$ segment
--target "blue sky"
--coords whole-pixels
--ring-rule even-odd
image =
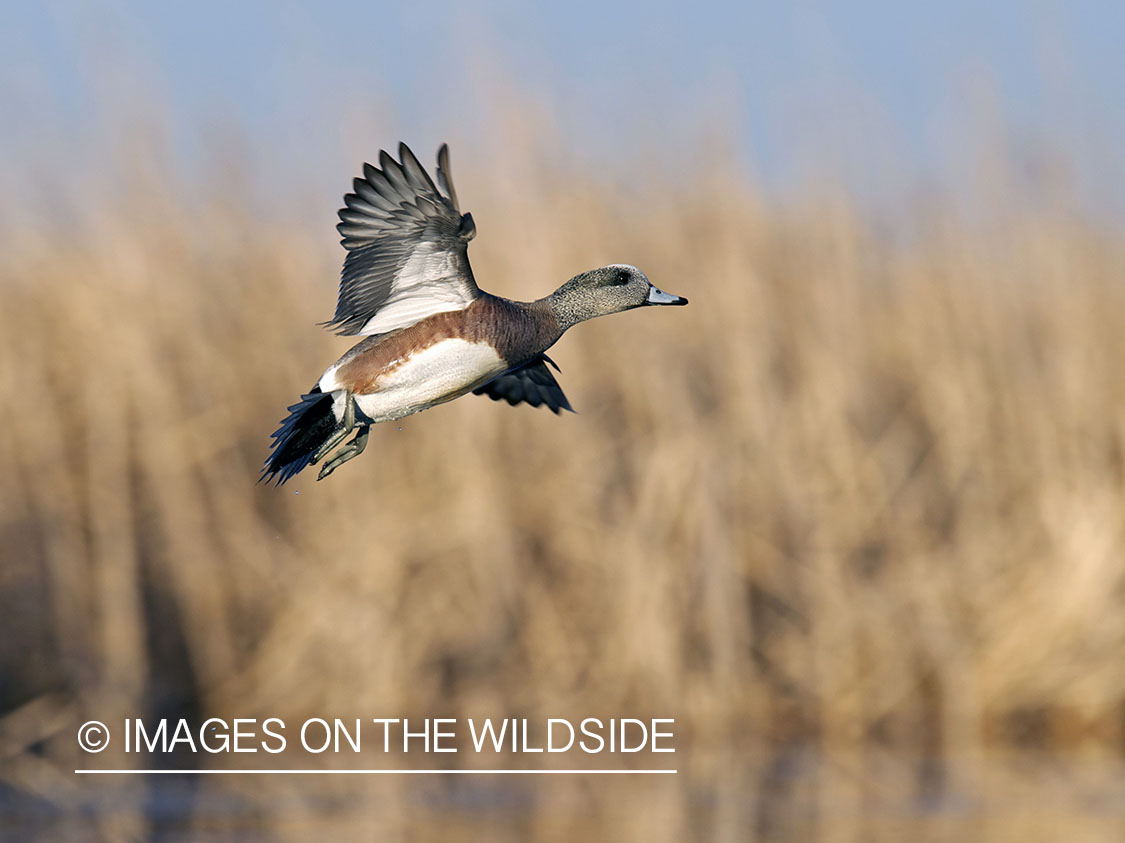
[[[722,137],[765,187],[783,190],[826,171],[861,189],[881,190],[880,180],[944,179],[955,164],[958,144],[976,141],[980,122],[999,114],[1009,136],[1061,145],[1078,163],[1098,161],[1097,171],[1079,176],[1111,206],[1125,178],[1115,154],[1125,129],[1125,5],[1111,2],[840,2],[836,3],[624,2],[529,3],[506,0],[479,3],[261,2],[117,2],[5,3],[0,24],[0,105],[13,119],[0,126],[0,147],[9,163],[45,150],[80,161],[91,137],[123,132],[121,114],[152,99],[163,102],[174,145],[188,167],[197,162],[201,145],[236,122],[269,167],[282,162],[298,177],[324,178],[353,156],[371,157],[370,144],[390,145],[402,137],[423,148],[447,138],[464,141],[495,136],[497,95],[511,94],[551,122],[556,136],[580,158],[610,162],[629,158],[640,143],[657,166],[671,166],[700,138]]]

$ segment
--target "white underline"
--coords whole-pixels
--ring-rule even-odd
[[[574,774],[593,775],[677,774],[677,769],[75,769],[75,774],[140,774],[144,775],[263,774],[349,774],[382,775],[510,775],[521,774],[544,775]]]

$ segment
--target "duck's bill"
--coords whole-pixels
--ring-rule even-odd
[[[646,304],[653,305],[674,305],[678,306],[688,304],[688,299],[683,297],[665,293],[654,286],[650,286]]]

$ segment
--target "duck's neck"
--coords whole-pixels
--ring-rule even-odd
[[[537,300],[533,305],[544,307],[551,312],[558,323],[560,335],[574,325],[591,317],[589,313],[582,308],[581,303],[577,298],[564,288],[560,289],[542,299]]]
[[[481,299],[482,312],[494,327],[492,341],[502,356],[511,363],[525,362],[548,348],[557,341],[565,329],[560,325],[554,312],[545,299],[528,302],[520,302],[494,296],[484,293]]]

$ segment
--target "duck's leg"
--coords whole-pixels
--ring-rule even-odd
[[[370,430],[369,424],[360,427],[354,439],[338,451],[322,468],[318,476],[318,481],[323,479],[344,463],[360,455],[365,450]]]
[[[316,451],[309,463],[314,465],[348,436],[355,426],[355,401],[353,393],[349,390],[345,394],[344,415],[340,426]]]

